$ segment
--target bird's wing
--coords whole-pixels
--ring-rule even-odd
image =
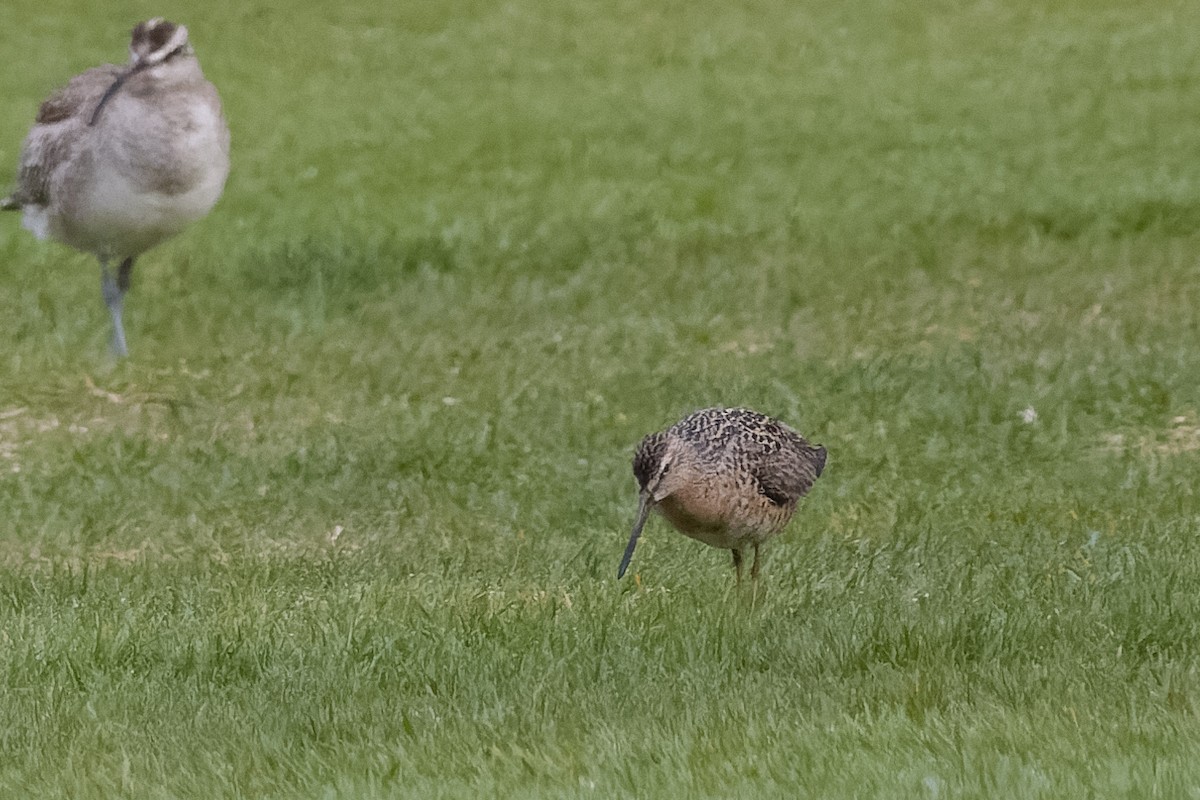
[[[750,470],[764,495],[778,505],[786,505],[795,502],[808,493],[824,469],[827,453],[825,447],[810,444],[799,434],[787,427],[772,421],[773,430],[770,435],[752,438]]]
[[[108,88],[122,72],[122,68],[112,65],[102,65],[88,70],[76,76],[41,104],[34,125],[26,139],[21,153],[17,186],[9,202],[18,205],[47,205],[49,201],[49,186],[54,165],[63,163],[74,144],[81,126],[86,125],[94,108]]]
[[[119,66],[108,64],[89,69],[73,77],[66,85],[55,92],[40,105],[36,121],[40,125],[47,125],[73,118],[89,118],[99,100],[124,70]]]

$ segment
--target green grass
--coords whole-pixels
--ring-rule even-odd
[[[132,22],[158,13],[187,23],[208,75],[221,89],[234,138],[234,170],[213,215],[139,262],[126,316],[132,359],[113,364],[94,262],[61,246],[36,243],[9,214],[0,225],[0,796],[49,798],[400,797],[1197,797],[1200,781],[1200,126],[1195,125],[1200,5],[1185,2],[831,3],[428,2],[350,5],[21,2],[0,5],[0,49],[21,63],[0,73],[0,184],[7,185],[38,100],[76,70],[122,56]],[[771,552],[756,602],[734,592],[728,557],[651,523],[624,583],[614,575],[637,501],[628,462],[637,439],[699,406],[744,404],[784,418],[830,449],[829,469]]]

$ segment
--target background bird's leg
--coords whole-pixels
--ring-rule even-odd
[[[122,297],[127,293],[131,285],[131,278],[134,261],[134,257],[128,257],[120,264],[117,279],[117,285]]]
[[[128,258],[121,262],[116,277],[108,269],[107,258],[101,258],[101,287],[102,295],[112,317],[113,325],[113,334],[111,344],[114,354],[119,357],[127,356],[127,348],[122,318],[123,300],[129,287],[133,258]]]
[[[753,545],[754,549],[754,559],[751,570],[751,578],[753,581],[757,581],[760,571],[760,545],[756,543]]]
[[[740,585],[742,577],[742,552],[738,549],[731,549],[732,557],[736,575],[737,584]]]

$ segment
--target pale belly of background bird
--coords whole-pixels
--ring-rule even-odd
[[[116,257],[136,256],[176,234],[208,213],[221,195],[227,171],[197,171],[198,179],[191,186],[170,192],[149,190],[131,180],[126,173],[108,161],[96,165],[94,176],[61,214],[50,214],[49,229],[51,235],[81,250]]]

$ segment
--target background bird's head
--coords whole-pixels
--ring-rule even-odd
[[[193,52],[188,40],[187,28],[161,18],[154,18],[137,24],[132,32],[130,47],[130,60],[133,67],[143,68],[153,66],[164,62],[177,55],[189,55]]]
[[[100,118],[104,108],[129,80],[161,65],[167,65],[154,70],[156,82],[194,79],[197,67],[195,60],[187,57],[193,55],[186,27],[160,18],[154,18],[137,24],[131,34],[129,66],[121,72],[100,98],[89,120],[89,125],[95,125]]]

